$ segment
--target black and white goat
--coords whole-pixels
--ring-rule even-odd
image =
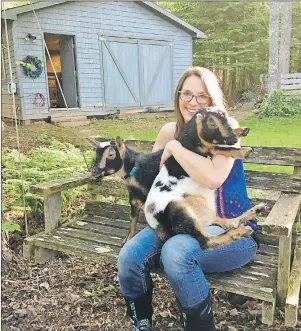
[[[204,187],[194,182],[172,156],[165,163],[160,171],[159,166],[163,150],[148,154],[141,154],[125,145],[119,137],[114,141],[96,144],[96,158],[92,168],[92,175],[99,178],[113,174],[121,176],[128,189],[131,208],[130,230],[126,241],[134,236],[140,208],[145,204],[145,216],[149,225],[164,242],[171,236],[180,233],[186,233],[191,235],[199,241],[201,247],[207,248],[225,244],[251,234],[253,229],[242,224],[249,220],[253,219],[256,212],[264,208],[264,205],[258,205],[249,210],[239,217],[232,219],[219,219],[216,214],[214,191]],[[186,123],[177,140],[186,148],[200,155],[209,156],[220,154],[230,157],[244,159],[250,152],[251,148],[233,148],[239,137],[248,135],[249,129],[245,128],[232,129],[225,114],[214,107],[197,111],[190,121]],[[215,236],[209,235],[203,228],[211,224],[216,224],[230,231]]]

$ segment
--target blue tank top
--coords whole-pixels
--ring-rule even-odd
[[[246,183],[242,160],[236,159],[229,175],[221,187],[216,190],[216,200],[217,212],[220,218],[231,218],[238,217],[246,211],[252,207],[247,194]],[[253,230],[257,230],[257,220],[256,219],[246,222],[246,225],[252,226]]]

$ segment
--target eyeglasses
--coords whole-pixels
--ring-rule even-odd
[[[198,104],[206,104],[211,98],[210,96],[205,94],[201,94],[195,95],[193,94],[189,91],[179,91],[180,97],[182,101],[189,102],[195,97]]]

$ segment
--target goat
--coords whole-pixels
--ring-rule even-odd
[[[113,174],[121,176],[128,189],[131,209],[130,224],[130,229],[125,242],[134,236],[140,209],[145,203],[145,215],[148,224],[157,234],[161,240],[165,241],[172,235],[179,233],[189,233],[198,240],[201,247],[206,248],[224,244],[251,234],[253,230],[247,226],[239,226],[245,222],[254,218],[254,214],[264,207],[258,205],[249,210],[239,217],[229,220],[217,218],[214,200],[214,191],[203,187],[193,181],[172,156],[167,160],[160,171],[159,166],[163,150],[148,154],[141,154],[125,145],[118,136],[115,141],[100,143],[94,142],[96,146],[96,157],[92,169],[92,175],[97,178]],[[236,148],[232,146],[238,141],[238,137],[247,136],[249,128],[242,128],[232,129],[225,114],[214,107],[210,107],[197,112],[188,123],[186,123],[177,140],[186,148],[196,153],[204,156],[223,155],[230,157],[244,159],[250,152],[252,148]],[[218,236],[210,236],[204,229],[204,225],[216,224],[230,230]]]

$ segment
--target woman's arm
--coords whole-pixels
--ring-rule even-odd
[[[212,158],[206,158],[195,153],[185,148],[176,140],[173,140],[166,144],[163,155],[162,154],[161,167],[167,158],[173,155],[176,160],[192,179],[196,182],[207,187],[212,190],[216,189],[221,186],[228,176],[232,168],[234,162],[234,158],[229,158],[221,155],[217,155]]]
[[[232,168],[235,159],[219,155],[214,156],[212,159],[203,157],[184,148],[178,141],[174,140],[174,136],[176,128],[176,123],[169,123],[164,125],[160,131],[153,147],[153,152],[164,148],[164,150],[161,161],[160,168],[163,164],[172,154],[177,161],[193,180],[213,190],[221,186],[228,176]],[[240,126],[234,118],[229,118],[232,128],[236,128]],[[240,145],[240,141],[234,146],[239,147]]]

